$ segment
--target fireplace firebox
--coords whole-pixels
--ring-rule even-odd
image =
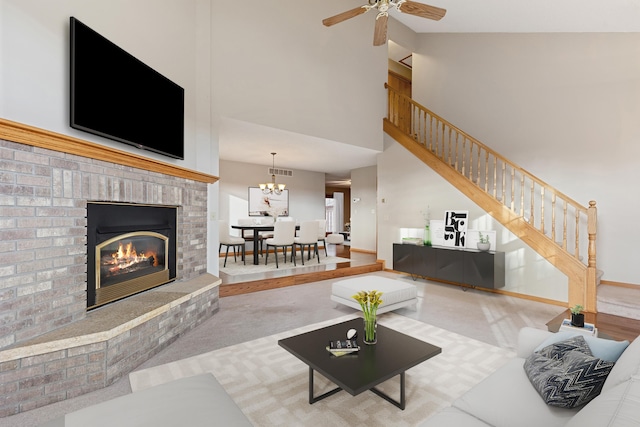
[[[87,308],[90,310],[132,295],[172,281],[176,279],[177,227],[177,207],[171,206],[92,202],[87,205],[87,260],[88,264],[87,285]]]

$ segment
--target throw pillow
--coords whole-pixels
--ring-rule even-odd
[[[617,341],[586,335],[584,337],[593,355],[604,360],[616,362],[621,355],[630,344],[627,340],[621,341]],[[579,335],[583,335],[578,332],[564,331],[560,331],[546,339],[533,351],[538,351],[549,345]]]
[[[583,335],[577,335],[562,341],[556,342],[543,348],[537,352],[542,356],[550,359],[557,360],[562,359],[565,354],[571,351],[578,351],[591,356],[592,354],[590,349]]]
[[[530,381],[536,390],[548,405],[563,408],[572,408],[583,406],[600,394],[604,383],[615,362],[605,361],[577,350],[569,350],[556,359],[549,358],[540,352],[536,352],[526,359],[524,366],[525,371]]]

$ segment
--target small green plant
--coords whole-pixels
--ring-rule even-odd
[[[582,305],[578,304],[577,304],[570,308],[571,313],[574,314],[579,314],[583,311],[584,307]]]
[[[479,232],[479,242],[482,243],[490,243],[489,236],[490,235],[483,235],[482,232]]]

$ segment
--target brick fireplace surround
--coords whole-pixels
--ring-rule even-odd
[[[109,386],[217,311],[220,279],[207,273],[207,184],[218,181],[215,177],[67,136],[0,119],[0,418],[53,403]],[[176,281],[88,312],[86,308],[86,201],[100,201],[178,206],[178,268]]]

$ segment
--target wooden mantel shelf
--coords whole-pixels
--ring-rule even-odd
[[[141,169],[205,183],[214,183],[218,181],[218,177],[130,153],[69,136],[0,118],[0,139],[56,151]]]

